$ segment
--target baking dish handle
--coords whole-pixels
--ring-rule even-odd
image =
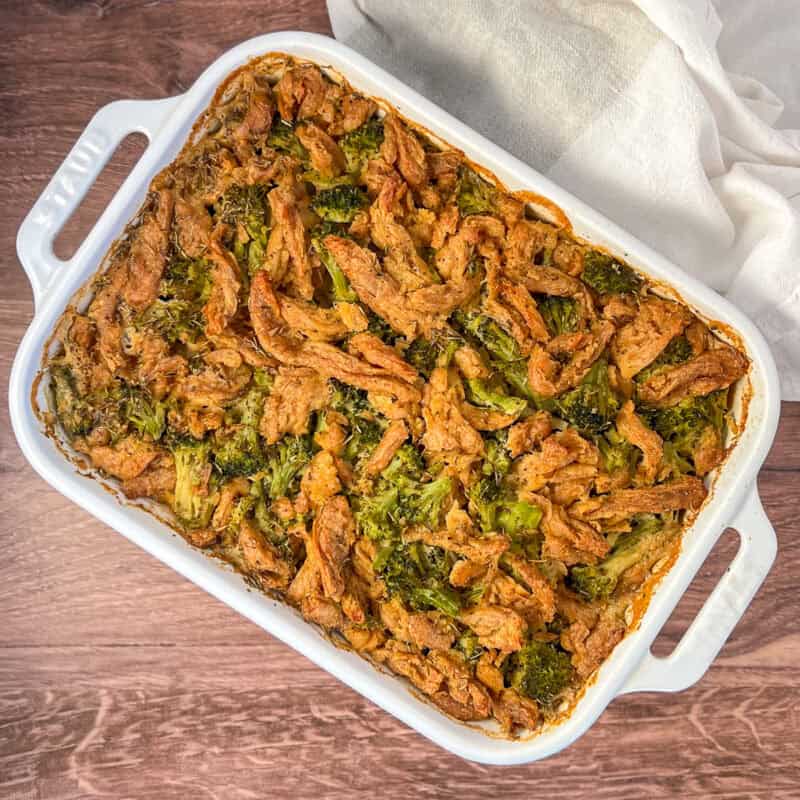
[[[70,263],[58,258],[53,251],[53,243],[59,232],[78,206],[122,140],[131,133],[143,133],[151,142],[181,98],[172,98],[150,101],[127,100],[114,102],[101,108],[94,116],[22,223],[17,236],[17,249],[19,258],[32,286],[35,304],[38,308],[45,291],[56,273]]]
[[[649,650],[640,665],[623,687],[620,694],[647,691],[673,692],[682,691],[697,682],[706,672],[740,619],[768,573],[776,555],[777,542],[774,530],[763,509],[755,484],[745,503],[730,526],[736,530],[740,538],[740,547],[734,559],[672,653],[667,657],[656,657]]]

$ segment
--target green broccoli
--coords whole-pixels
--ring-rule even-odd
[[[287,523],[272,510],[262,482],[254,481],[251,485],[250,494],[240,500],[232,516],[230,526],[233,522],[234,518],[238,519],[252,512],[253,519],[263,535],[279,552],[283,560],[293,564],[296,558],[287,530]]]
[[[514,540],[520,541],[536,531],[541,521],[543,514],[540,507],[518,499],[493,476],[480,478],[468,490],[470,512],[477,517],[478,523],[483,532],[505,532]]]
[[[195,341],[202,331],[204,322],[201,306],[183,299],[174,298],[166,299],[158,298],[147,307],[135,320],[136,327],[150,330],[155,332],[162,337],[170,344],[179,342],[189,343]]]
[[[281,120],[273,125],[268,136],[267,141],[268,146],[280,152],[295,156],[300,162],[304,163],[308,161],[308,152],[300,142],[295,133],[294,128],[291,124]]]
[[[180,521],[188,527],[204,527],[208,525],[218,500],[218,494],[214,489],[214,483],[211,473],[211,447],[209,441],[182,440],[172,450],[175,464],[176,478],[173,509]]]
[[[500,487],[494,477],[484,477],[473,483],[468,489],[469,508],[471,516],[476,517],[481,530],[485,532],[492,532],[496,530],[496,523],[497,505],[500,495]]]
[[[685,335],[680,335],[673,338],[654,361],[634,376],[635,383],[643,383],[653,376],[668,367],[684,363],[692,357],[693,353],[692,347]]]
[[[262,267],[266,251],[270,228],[270,211],[267,195],[271,187],[266,184],[256,184],[248,186],[234,185],[228,188],[217,203],[217,214],[221,221],[233,227],[236,231],[233,251],[239,265],[252,275]]]
[[[404,354],[405,360],[409,362],[418,372],[426,378],[429,378],[434,368],[436,367],[439,356],[439,350],[434,343],[420,336],[412,342],[406,350]]]
[[[581,280],[600,294],[611,294],[632,293],[638,291],[643,280],[627,265],[601,252],[592,250],[585,253],[584,258],[584,267]]]
[[[449,574],[456,559],[453,554],[439,547],[428,546],[420,542],[405,543],[396,540],[385,543],[379,550],[372,567],[384,582],[390,596],[398,596],[416,610],[436,609],[452,617],[458,616],[463,604],[461,595],[449,585]]]
[[[365,415],[372,416],[374,412],[367,398],[367,392],[336,379],[329,379],[330,393],[329,406],[349,419]]]
[[[510,470],[512,463],[510,454],[507,448],[508,430],[503,429],[484,435],[485,455],[482,464],[482,473],[486,476],[493,477],[498,486]]]
[[[680,454],[675,445],[669,441],[664,441],[663,447],[662,457],[658,475],[659,480],[665,480],[671,478],[676,478],[694,471],[694,466],[692,460]]]
[[[554,644],[536,640],[532,640],[519,651],[510,655],[504,665],[506,683],[522,694],[535,700],[542,705],[551,705],[569,684],[573,675],[573,669],[569,655]]]
[[[360,172],[368,160],[377,155],[384,138],[383,124],[380,120],[372,118],[356,129],[347,133],[339,139],[338,144],[345,156],[349,172]]]
[[[453,320],[460,329],[480,342],[494,358],[503,363],[509,363],[520,360],[522,357],[516,340],[491,318],[478,312],[466,312],[459,310],[453,313]]]
[[[320,239],[311,239],[311,245],[317,253],[320,260],[330,276],[333,289],[333,300],[338,303],[355,303],[358,297],[347,278],[328,249]]]
[[[377,419],[364,416],[356,416],[351,419],[349,434],[343,453],[344,458],[354,464],[363,463],[368,459],[381,440],[386,424]]]
[[[333,301],[338,302],[355,302],[358,298],[345,275],[330,252],[323,244],[324,238],[329,235],[346,236],[344,229],[337,224],[325,221],[311,231],[310,237],[312,246],[329,275],[332,283]]]
[[[459,210],[463,216],[488,213],[494,211],[497,193],[497,189],[481,177],[473,170],[468,167],[462,167],[460,170],[456,200]]]
[[[93,426],[93,413],[91,407],[80,395],[77,389],[72,371],[67,365],[55,363],[50,366],[49,398],[51,410],[69,439],[88,433]]]
[[[664,521],[656,515],[640,515],[631,531],[620,535],[609,555],[602,561],[595,565],[575,566],[570,569],[569,581],[573,589],[590,601],[609,598],[616,588],[620,577],[625,571],[639,562],[651,549],[653,542],[653,536],[664,528]]]
[[[619,433],[614,425],[600,435],[596,437],[595,442],[600,453],[605,471],[610,474],[618,473],[623,471],[632,475],[636,467],[641,454],[640,450],[632,445]]]
[[[448,501],[452,498],[453,484],[452,479],[448,477],[441,477],[431,481],[417,484],[400,496],[404,506],[404,516],[409,524],[423,525],[434,530],[439,524]]]
[[[313,185],[316,192],[329,191],[337,188],[354,187],[354,176],[347,174],[337,176],[333,176],[322,173],[316,170],[311,169],[304,172],[301,177],[305,181]]]
[[[488,316],[475,312],[464,312],[460,310],[453,313],[452,320],[458,329],[481,344],[489,353],[492,359],[492,365],[510,386],[521,396],[530,399],[534,398],[528,382],[526,359],[522,355],[515,339],[502,329],[500,325]]]
[[[501,389],[491,386],[485,381],[481,379],[470,379],[466,381],[467,393],[467,398],[474,404],[512,416],[518,416],[527,408],[528,404],[526,400],[506,394]]]
[[[538,309],[551,335],[556,336],[576,331],[578,324],[578,303],[574,298],[537,294],[536,299]]]
[[[443,477],[429,481],[424,481],[424,465],[419,454],[412,445],[403,445],[380,475],[373,494],[369,496],[361,496],[358,500],[355,516],[360,532],[374,540],[388,540],[398,538],[404,528],[413,525],[423,525],[433,530],[438,526],[454,489],[451,478]]]
[[[398,449],[389,465],[381,473],[382,479],[391,483],[405,485],[409,482],[421,482],[425,471],[424,461],[419,451],[413,445],[405,444]]]
[[[412,525],[422,525],[434,530],[439,524],[448,502],[452,498],[453,482],[449,477],[441,477],[431,480],[424,480],[424,464],[420,455],[412,445],[403,445],[380,476],[379,490],[396,490],[396,506],[392,513],[393,518],[400,528]]]
[[[363,190],[357,187],[348,185],[344,185],[319,191],[312,201],[312,208],[318,216],[327,221],[337,223],[348,223],[352,221],[359,210],[363,209],[369,202],[367,195]]]
[[[404,355],[406,360],[420,372],[425,378],[429,378],[434,369],[438,366],[449,366],[455,353],[464,343],[463,338],[453,330],[439,331],[431,340],[421,337],[414,340],[406,349]]]
[[[208,262],[202,259],[189,259],[176,257],[167,262],[159,288],[159,297],[164,300],[179,300],[184,301],[195,310],[201,307],[208,301],[211,290],[211,282]]]
[[[214,451],[214,461],[217,469],[223,477],[250,476],[259,472],[264,468],[266,461],[259,433],[259,426],[266,392],[256,385],[241,398],[226,410],[225,419],[227,427],[217,432],[217,441]]]
[[[640,408],[639,412],[664,441],[665,455],[672,457],[674,467],[694,460],[694,453],[709,428],[720,443],[724,441],[727,411],[727,390],[720,390],[704,396],[689,397],[673,406],[661,409]]]
[[[578,386],[560,396],[557,401],[556,412],[583,433],[598,434],[609,428],[612,424],[619,408],[619,403],[609,383],[607,362],[603,359],[599,359],[592,366]]]
[[[144,390],[131,388],[124,402],[123,414],[129,423],[142,435],[147,435],[154,441],[159,440],[164,433],[166,422],[166,404],[161,401],[154,401]]]
[[[367,310],[368,324],[368,332],[376,336],[389,346],[394,346],[400,337],[396,331],[381,317],[371,310]]]
[[[515,500],[501,500],[496,505],[496,529],[506,533],[514,539],[524,536],[537,530],[543,515],[541,508],[525,501]]]
[[[360,534],[374,541],[390,541],[398,534],[399,524],[395,516],[398,512],[398,489],[394,487],[389,487],[368,496],[364,495],[360,496],[356,502],[354,517]]]
[[[267,495],[272,501],[288,495],[294,487],[297,480],[311,459],[312,449],[311,437],[306,435],[285,435],[282,439],[267,448],[265,452],[264,479],[264,488]]]
[[[477,635],[470,629],[466,629],[459,637],[456,642],[455,647],[463,656],[468,663],[473,663],[477,661],[486,650],[480,644]]]
[[[387,422],[377,414],[368,401],[366,392],[334,379],[330,383],[332,390],[329,402],[330,407],[348,418],[349,433],[343,454],[344,458],[356,465],[367,460],[381,439]]]

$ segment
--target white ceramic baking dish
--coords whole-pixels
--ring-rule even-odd
[[[566,192],[473,131],[358,54],[331,39],[305,33],[285,32],[257,37],[230,50],[214,62],[184,95],[156,101],[119,101],[106,106],[96,114],[23,223],[17,241],[19,258],[33,286],[36,314],[16,354],[10,381],[11,420],[20,446],[33,467],[51,485],[92,514],[434,742],[467,759],[492,764],[514,764],[537,760],[559,751],[584,733],[617,694],[639,691],[680,691],[697,681],[708,668],[768,572],[777,550],[774,532],[760,505],[755,480],[775,433],[779,412],[779,391],[775,365],[764,340],[752,323],[729,303]],[[522,742],[496,738],[452,720],[413,695],[404,680],[382,673],[356,655],[336,647],[290,608],[248,589],[240,576],[194,549],[143,509],[123,504],[94,479],[79,473],[45,434],[31,404],[42,354],[55,325],[72,296],[97,269],[107,250],[139,208],[153,175],[173,159],[225,76],[252,57],[271,51],[285,52],[334,67],[358,89],[391,101],[407,118],[416,121],[495,173],[511,190],[525,189],[549,198],[566,212],[577,235],[625,256],[638,269],[675,287],[689,304],[708,319],[719,320],[736,330],[751,360],[749,412],[738,443],[716,479],[713,494],[683,539],[680,557],[657,588],[638,629],[629,634],[606,661],[569,718]],[[129,132],[143,132],[150,141],[147,149],[73,258],[63,262],[53,255],[52,242],[121,141]],[[738,554],[673,653],[667,658],[656,658],[648,649],[718,538],[727,525],[736,528],[742,540]]]

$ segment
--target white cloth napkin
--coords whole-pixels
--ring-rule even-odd
[[[587,0],[327,0],[335,35],[524,161],[532,165],[729,298],[753,318],[771,344],[780,371],[784,399],[800,400],[800,129],[800,49],[800,1],[789,0]]]

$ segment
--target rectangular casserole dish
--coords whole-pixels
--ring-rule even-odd
[[[754,479],[773,439],[780,410],[776,369],[763,338],[748,319],[722,299],[540,175],[473,132],[350,49],[322,36],[287,32],[255,38],[229,51],[208,68],[184,96],[157,101],[119,101],[99,110],[22,225],[17,250],[34,289],[36,314],[17,352],[10,383],[11,418],[21,448],[35,469],[64,495],[435,742],[460,756],[485,763],[512,764],[536,760],[559,751],[583,733],[617,694],[635,691],[679,691],[702,677],[766,575],[775,556],[775,535],[760,505]],[[44,431],[31,406],[32,394],[42,391],[36,380],[42,353],[62,312],[140,207],[152,177],[174,158],[225,76],[252,57],[277,50],[333,67],[362,92],[387,99],[405,116],[465,152],[468,157],[493,172],[511,191],[524,190],[545,196],[564,211],[578,237],[623,255],[632,265],[655,280],[668,284],[700,315],[732,329],[752,363],[747,385],[738,388],[734,415],[744,422],[737,445],[715,478],[711,496],[683,537],[681,555],[656,589],[639,626],[617,646],[568,718],[525,741],[490,738],[480,730],[458,723],[412,695],[400,678],[380,673],[355,654],[338,648],[290,608],[248,589],[239,575],[194,549],[144,509],[122,504],[97,481],[76,471]],[[130,132],[144,132],[150,146],[72,259],[64,263],[53,256],[52,242],[119,143]],[[655,658],[648,649],[719,536],[726,526],[736,527],[742,540],[739,553],[674,652],[667,658]]]

